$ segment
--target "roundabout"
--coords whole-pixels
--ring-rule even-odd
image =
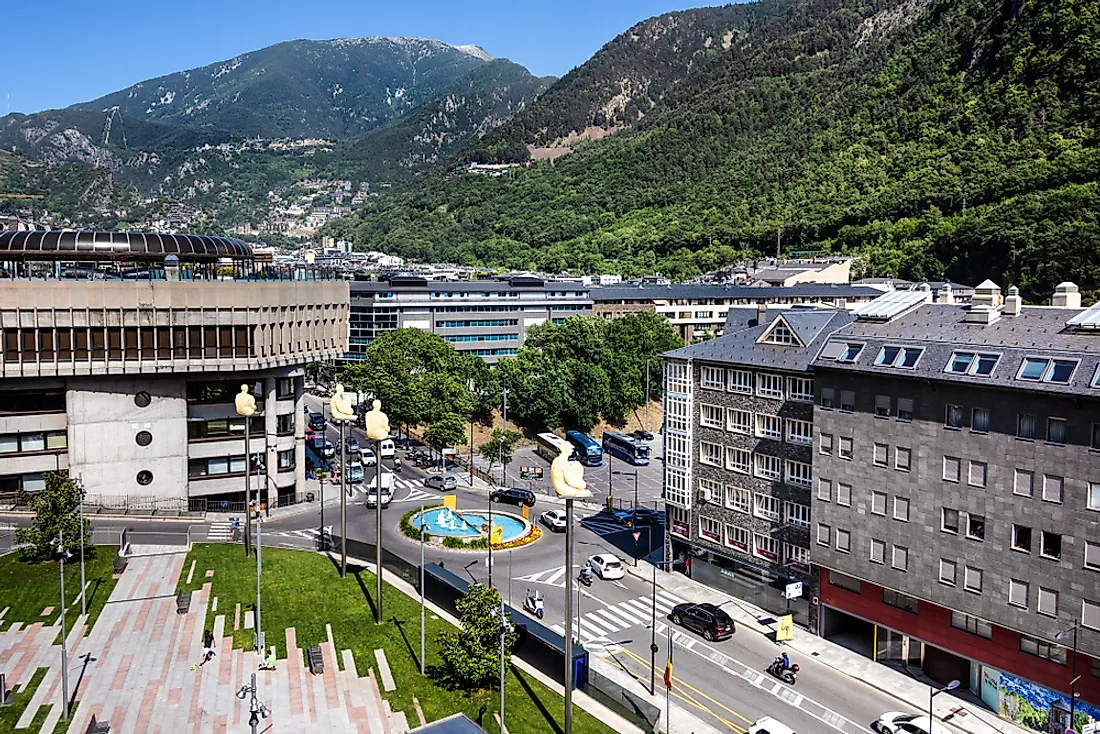
[[[404,536],[418,541],[422,528],[427,541],[452,549],[484,549],[488,544],[490,533],[490,516],[494,532],[493,549],[509,548],[525,545],[537,539],[542,535],[532,523],[520,516],[508,513],[494,512],[490,513],[483,510],[461,510],[443,506],[411,511],[402,523]]]

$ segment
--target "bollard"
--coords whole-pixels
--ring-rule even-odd
[[[5,674],[0,673],[0,707],[5,707],[11,704],[8,694]]]

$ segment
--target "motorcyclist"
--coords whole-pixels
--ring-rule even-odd
[[[593,573],[591,561],[586,561],[585,566],[581,570],[579,576],[580,579],[591,579]]]
[[[785,650],[780,657],[781,664],[783,671],[790,670],[791,666],[789,658]]]
[[[402,465],[401,462],[400,458],[395,457],[394,460],[393,464],[395,472],[396,471],[400,471]]]

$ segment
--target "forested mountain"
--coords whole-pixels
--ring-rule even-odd
[[[352,235],[358,245],[418,258],[547,270],[620,271],[631,274],[657,269],[680,279],[758,251],[773,252],[779,235],[785,251],[820,250],[861,254],[868,274],[949,278],[975,283],[986,277],[1020,285],[1026,295],[1040,300],[1061,280],[1072,279],[1091,292],[1100,288],[1100,156],[1096,150],[1100,100],[1100,6],[1092,0],[760,0],[751,26],[714,65],[700,64],[662,94],[666,101],[628,130],[585,145],[570,156],[531,165],[505,177],[427,175],[331,227],[332,234]],[[582,66],[545,94],[547,101],[587,72]],[[535,104],[505,130],[522,128],[528,115],[548,113]]]
[[[137,201],[137,190],[119,183],[108,170],[78,164],[49,164],[0,150],[0,193],[17,193],[23,195],[40,195],[42,199],[11,199],[0,197],[0,213],[15,212],[18,208],[48,209],[56,211],[71,211],[78,210],[88,212],[88,225],[109,226],[116,219],[111,212],[115,209],[134,206]]]

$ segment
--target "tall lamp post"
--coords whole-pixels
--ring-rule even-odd
[[[420,518],[420,548],[421,552],[420,565],[420,670],[421,675],[425,674],[426,667],[425,660],[425,542],[425,506],[422,502],[419,518]]]
[[[256,604],[255,637],[256,650],[262,661],[265,656],[265,643],[262,628],[261,580],[262,574],[262,534],[261,530],[263,519],[258,489],[255,508],[256,542],[255,546],[256,568]],[[257,473],[266,472],[266,468],[257,456],[254,460],[250,454],[248,460],[248,468],[250,472],[254,462]],[[253,511],[250,507],[249,512]]]
[[[59,534],[57,540],[53,542],[59,553],[60,569],[60,595],[61,599],[60,622],[61,629],[62,693],[63,697],[62,706],[62,715],[64,720],[68,722],[69,706],[67,662],[67,647],[65,613],[66,607],[64,576],[65,559],[70,554],[65,550],[63,536],[63,528],[59,528]]]
[[[1076,619],[1071,630],[1064,630],[1059,632],[1054,636],[1059,640],[1065,640],[1068,636],[1072,635],[1072,650],[1073,658],[1071,664],[1071,677],[1070,686],[1071,690],[1070,715],[1069,728],[1072,729],[1075,714],[1076,692],[1076,684],[1079,678],[1076,673],[1077,657],[1077,637],[1078,623]]]
[[[506,653],[505,648],[506,634],[515,628],[508,620],[505,611],[504,599],[502,597],[499,609],[493,609],[493,616],[499,615],[501,624],[500,635],[500,734],[505,734],[504,716],[505,706],[505,669]]]
[[[80,543],[81,585],[80,600],[81,598],[81,612],[82,616],[87,616],[86,601],[86,590],[87,586],[85,578],[85,562],[84,553],[85,539],[84,535],[85,529],[85,525],[83,507],[86,493],[82,481],[82,474],[78,474],[76,484],[79,496]]]
[[[246,466],[245,477],[245,514],[246,518],[245,541],[246,557],[251,556],[251,480],[250,459],[251,455],[250,434],[251,417],[256,413],[256,402],[247,384],[242,384],[239,392],[235,397],[235,407],[236,413],[244,418],[245,424],[245,443],[244,454]]]
[[[346,487],[347,475],[345,430],[347,421],[354,420],[356,416],[354,408],[344,393],[341,383],[335,383],[333,395],[330,399],[330,417],[338,423],[340,432],[340,476],[341,498],[341,565],[340,574],[342,579],[346,577],[346,567],[347,563],[346,544],[347,527],[346,508],[347,494]],[[378,507],[381,505],[380,483],[378,489]],[[376,462],[380,463],[380,450],[376,450]],[[381,570],[379,566],[377,574],[380,578]]]
[[[375,540],[376,560],[376,623],[381,624],[383,619],[382,594],[382,504],[381,469],[381,441],[389,437],[390,430],[388,418],[381,410],[381,401],[375,398],[372,402],[372,409],[364,415],[364,423],[365,431],[369,439],[375,441],[376,453],[376,536]]]
[[[959,687],[960,683],[958,680],[952,680],[947,684],[940,688],[930,688],[929,707],[928,712],[929,724],[930,728],[932,727],[933,717],[933,708],[932,710],[934,696],[941,692],[953,690]]]

